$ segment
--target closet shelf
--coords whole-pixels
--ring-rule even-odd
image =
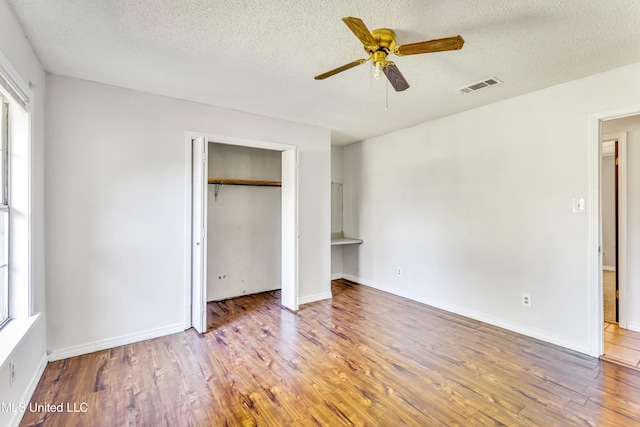
[[[250,180],[237,179],[219,178],[208,178],[208,183],[218,185],[235,185],[258,186],[262,186],[281,187],[282,184],[281,181]]]
[[[344,236],[344,232],[331,232],[331,246],[351,245],[360,244],[364,243],[362,239],[346,237]]]
[[[340,238],[335,238],[331,239],[331,246],[353,245],[358,244],[362,244],[364,240],[353,238],[342,237]]]

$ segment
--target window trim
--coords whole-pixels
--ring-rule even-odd
[[[0,93],[0,118],[1,122],[0,147],[0,162],[2,163],[0,171],[2,182],[2,188],[0,188],[0,212],[6,212],[4,227],[5,240],[0,242],[3,246],[2,251],[5,255],[5,259],[0,261],[0,274],[4,276],[2,279],[3,286],[0,290],[2,293],[3,306],[0,306],[0,330],[11,318],[11,313],[9,309],[10,303],[10,287],[9,272],[10,266],[9,257],[10,221],[9,217],[10,213],[9,200],[9,151],[9,100]]]
[[[0,101],[2,104],[1,110],[2,118],[1,116],[3,133],[1,136],[0,147],[1,153],[2,151],[0,162],[2,162],[1,172],[2,174],[2,187],[0,190],[0,206],[9,206],[9,175],[10,177],[9,168],[9,120],[9,101],[0,92]]]

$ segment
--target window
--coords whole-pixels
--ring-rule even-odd
[[[31,203],[32,199],[30,183],[31,170],[30,101],[33,97],[31,90],[0,52],[0,327],[2,331],[15,330],[21,326],[12,327],[11,324],[26,325],[22,320],[32,318],[34,311],[32,287],[32,228]],[[0,359],[10,347],[3,341],[0,345]],[[4,337],[13,335],[4,333]]]
[[[8,164],[9,158],[8,154],[9,122],[9,108],[8,101],[0,93],[0,197],[0,327],[9,320],[9,292],[8,273],[9,267],[8,263],[9,219],[8,170]]]

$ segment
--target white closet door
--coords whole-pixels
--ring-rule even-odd
[[[206,231],[207,223],[207,176],[208,172],[207,161],[208,144],[204,137],[199,137],[193,140],[192,189],[192,216],[192,301],[191,314],[193,327],[200,333],[205,333],[207,328],[206,309],[207,297],[206,293],[207,273],[207,235]]]
[[[295,311],[298,310],[298,208],[297,200],[298,186],[298,154],[297,149],[291,149],[282,152],[282,187],[281,191],[282,209],[282,274],[281,305]]]

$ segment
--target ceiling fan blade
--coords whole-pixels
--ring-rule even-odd
[[[391,84],[397,92],[406,90],[410,86],[399,70],[393,62],[387,62],[387,65],[383,69],[384,73]]]
[[[371,33],[361,19],[354,17],[344,17],[342,19],[349,28],[363,44],[365,47],[376,46],[377,44]]]
[[[322,80],[329,77],[341,72],[362,64],[369,60],[367,59],[358,59],[329,71],[319,75],[315,76],[315,80]]]
[[[461,49],[464,44],[464,39],[459,35],[456,36],[432,40],[400,45],[395,48],[395,54],[399,56],[437,52]]]

